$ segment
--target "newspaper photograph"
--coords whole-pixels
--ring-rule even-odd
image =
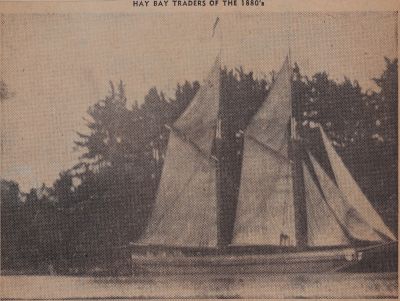
[[[0,298],[6,300],[118,299],[194,298],[211,299],[331,299],[398,298],[398,7],[397,1],[303,1],[233,0],[135,0],[131,1],[33,2],[0,2],[1,195],[1,253]]]

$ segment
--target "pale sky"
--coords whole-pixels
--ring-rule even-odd
[[[332,78],[342,80],[344,75],[353,80],[358,80],[364,89],[377,89],[370,78],[379,76],[385,67],[384,56],[394,58],[397,54],[397,16],[393,13],[315,13],[289,14],[279,13],[223,14],[215,38],[211,39],[211,31],[216,15],[193,13],[137,14],[94,14],[4,15],[1,40],[2,49],[0,74],[15,96],[3,104],[1,110],[1,129],[4,151],[1,157],[1,174],[3,178],[16,180],[24,192],[43,183],[51,185],[61,170],[69,168],[77,162],[78,153],[73,152],[73,140],[77,138],[75,131],[85,131],[84,117],[88,107],[107,94],[109,80],[125,82],[128,99],[141,101],[148,90],[154,85],[172,98],[177,83],[186,80],[202,80],[209,70],[222,43],[222,62],[229,67],[244,66],[245,70],[253,70],[259,77],[278,69],[286,56],[290,45],[293,61],[298,62],[303,73],[311,75],[318,71],[327,71]]]

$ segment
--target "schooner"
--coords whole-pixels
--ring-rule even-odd
[[[170,128],[169,141],[155,204],[147,228],[138,242],[132,244],[131,259],[134,273],[179,274],[194,273],[309,272],[336,271],[357,263],[368,255],[368,250],[380,250],[396,242],[396,238],[367,199],[335,150],[331,142],[320,125],[318,131],[334,176],[328,174],[303,143],[299,135],[292,103],[292,68],[288,56],[272,84],[268,95],[243,132],[243,156],[238,193],[228,200],[221,198],[226,181],[223,177],[224,164],[230,164],[220,156],[219,145],[224,131],[220,129],[229,125],[222,122],[220,106],[221,90],[220,58],[217,57],[215,64],[193,100],[177,121]]]

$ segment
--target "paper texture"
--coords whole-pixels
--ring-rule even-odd
[[[30,300],[140,298],[331,299],[398,298],[398,1],[191,0],[125,1],[5,1],[0,4],[1,195],[1,298]]]

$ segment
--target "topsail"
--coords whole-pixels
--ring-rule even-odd
[[[220,58],[217,57],[212,70],[188,107],[174,124],[174,128],[178,130],[188,140],[193,143],[203,152],[208,156],[210,156],[215,134],[219,109],[220,87]]]

